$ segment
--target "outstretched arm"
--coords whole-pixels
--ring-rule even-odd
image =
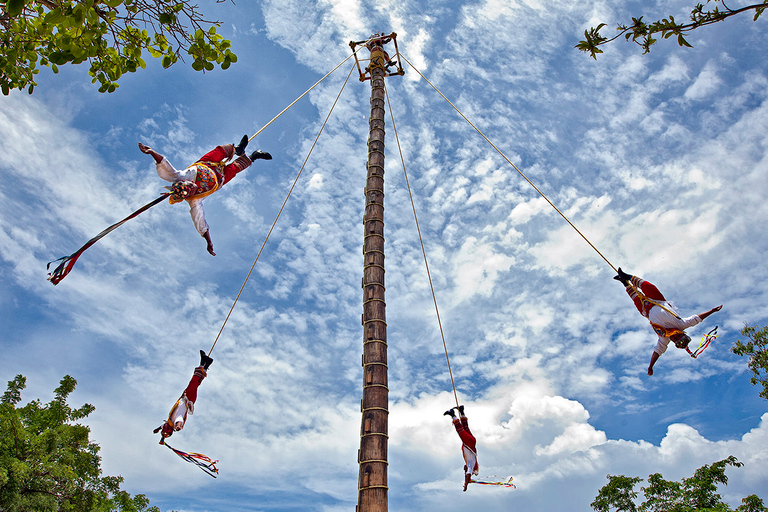
[[[210,230],[208,230],[202,235],[206,241],[207,243],[207,250],[212,256],[216,256],[215,251],[214,253],[212,241],[210,237]]]
[[[190,213],[196,229],[207,242],[207,250],[211,255],[215,256],[211,239],[209,226],[205,219],[205,215],[203,205],[203,199],[199,198],[194,198],[188,201],[190,205]]]
[[[150,147],[143,144],[139,142],[138,146],[141,152],[147,154],[151,155],[154,159],[156,163],[161,163],[164,157],[155,151]]]
[[[647,371],[647,375],[652,376],[653,374],[653,367],[658,359],[659,357],[659,353],[653,350],[649,366]]]
[[[720,305],[716,307],[715,307],[708,311],[703,313],[700,313],[698,316],[703,320],[712,314],[721,310],[723,306],[724,305]]]

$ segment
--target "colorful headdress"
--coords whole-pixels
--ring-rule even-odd
[[[198,187],[194,182],[188,181],[177,181],[172,184],[170,188],[171,194],[169,200],[172,204],[180,202],[186,199],[194,194]]]

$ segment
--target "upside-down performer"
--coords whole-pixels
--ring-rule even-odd
[[[215,256],[211,239],[202,204],[204,198],[219,189],[236,175],[250,166],[253,160],[260,159],[272,160],[270,153],[256,151],[247,157],[244,153],[249,139],[245,135],[237,146],[230,144],[218,146],[192,165],[182,171],[176,170],[167,159],[146,145],[139,143],[139,148],[143,153],[151,155],[155,159],[158,175],[165,180],[173,183],[166,192],[120,221],[113,224],[85,243],[82,247],[72,254],[48,263],[47,268],[50,269],[52,263],[60,262],[49,275],[48,280],[56,285],[68,275],[81,255],[90,247],[102,238],[123,224],[163,201],[167,196],[172,204],[185,200],[189,202],[191,215],[198,232],[206,239],[208,252]],[[238,158],[230,162],[234,155]]]
[[[159,177],[173,183],[169,188],[171,192],[169,200],[172,204],[186,200],[189,204],[191,217],[197,230],[207,243],[207,251],[215,257],[209,226],[206,221],[203,206],[203,199],[216,191],[242,171],[249,167],[254,160],[260,159],[271,160],[272,156],[268,152],[256,151],[247,156],[244,153],[249,140],[246,134],[237,146],[230,144],[218,146],[203,156],[197,161],[185,169],[180,171],[174,168],[165,157],[142,143],[138,144],[140,150],[154,158]]]
[[[186,388],[171,410],[167,419],[162,425],[154,429],[153,433],[160,432],[161,436],[160,444],[165,444],[165,439],[169,437],[176,431],[182,430],[185,424],[188,414],[194,414],[194,404],[196,400],[199,385],[207,375],[207,370],[213,361],[203,350],[200,350],[201,361],[199,366],[195,369],[192,377]]]
[[[468,424],[468,420],[464,413],[464,406],[462,405],[457,408],[451,408],[443,414],[452,417],[453,424],[462,442],[462,454],[465,460],[464,471],[464,478],[463,491],[466,492],[468,484],[470,483],[472,475],[477,475],[479,471],[479,466],[477,461],[476,444],[476,440],[469,428]],[[459,418],[455,417],[454,409],[458,409],[459,413]]]
[[[653,329],[658,336],[658,341],[653,350],[647,371],[647,375],[653,375],[653,368],[657,360],[666,350],[671,340],[678,349],[686,349],[692,339],[685,333],[686,329],[698,324],[712,314],[721,310],[722,304],[705,312],[685,318],[681,318],[674,307],[668,302],[660,291],[653,284],[638,277],[627,274],[618,267],[618,274],[613,278],[624,285],[628,294],[641,314],[648,319]]]

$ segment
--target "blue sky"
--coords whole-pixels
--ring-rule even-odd
[[[48,400],[61,377],[69,373],[80,382],[70,401],[97,406],[89,422],[102,452],[104,473],[123,475],[128,492],[147,494],[158,507],[184,511],[351,510],[356,503],[360,389],[362,237],[369,85],[351,78],[213,353],[215,362],[201,388],[195,411],[173,446],[220,458],[221,476],[215,481],[159,445],[150,431],[162,421],[198,363],[197,350],[209,348],[350,67],[351,60],[249,144],[275,156],[253,166],[204,203],[217,257],[209,256],[183,205],[161,204],[112,233],[86,252],[70,275],[56,288],[46,281],[45,263],[73,251],[105,227],[156,197],[164,184],[136,143],[148,143],[182,168],[214,146],[254,133],[350,53],[348,43],[378,32],[397,32],[400,51],[478,126],[581,230],[613,264],[654,282],[687,316],[724,303],[723,310],[690,331],[696,339],[717,324],[721,337],[696,361],[672,348],[658,361],[654,377],[644,375],[656,337],[613,278],[611,268],[411,68],[387,84],[437,295],[460,400],[467,406],[483,475],[515,476],[516,490],[472,486],[462,494],[460,443],[443,412],[454,400],[393,130],[387,113],[386,229],[390,404],[389,499],[392,510],[507,510],[586,511],[608,473],[681,479],[701,466],[734,454],[745,466],[728,470],[729,485],[720,492],[733,505],[752,492],[768,500],[768,419],[765,402],[749,384],[745,362],[728,352],[743,326],[768,323],[767,155],[768,70],[763,22],[742,16],[691,34],[692,50],[663,40],[646,56],[634,44],[613,43],[596,62],[573,48],[589,25],[624,22],[635,16],[684,18],[691,6],[683,2],[408,1],[277,1],[200,4],[209,17],[219,19],[240,60],[229,70],[198,74],[181,63],[165,71],[152,61],[144,72],[123,78],[117,93],[100,95],[82,66],[41,75],[33,96],[17,91],[0,100],[0,196],[0,259],[3,383],[20,372],[29,378],[24,398]]]

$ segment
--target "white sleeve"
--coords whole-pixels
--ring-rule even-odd
[[[198,199],[193,199],[188,201],[190,206],[190,214],[196,229],[202,237],[209,229],[209,226],[206,221],[203,206],[203,198]]]
[[[658,341],[653,351],[661,355],[667,350],[668,345],[670,341],[669,338],[666,338],[659,336]]]
[[[178,180],[180,176],[180,174],[164,156],[162,161],[156,164],[156,169],[159,177],[165,181],[174,182]]]
[[[702,322],[701,318],[697,315],[693,315],[693,316],[686,318],[680,320],[679,322],[681,326],[680,329],[686,329],[696,325]]]

